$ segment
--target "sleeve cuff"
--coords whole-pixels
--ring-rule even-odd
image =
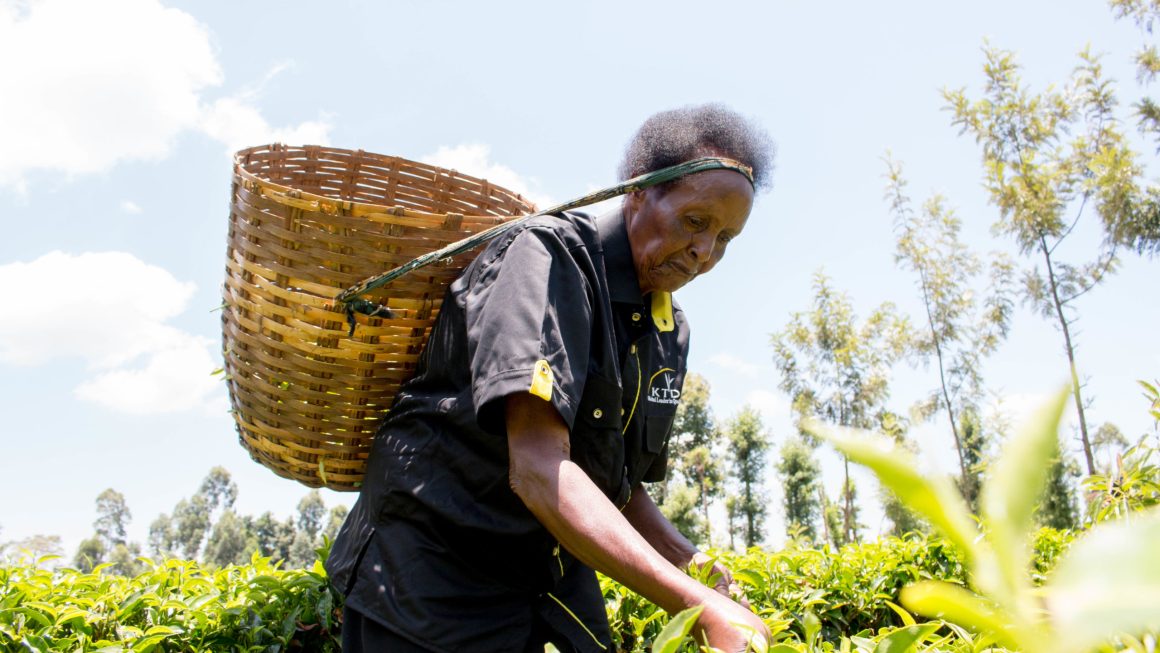
[[[534,388],[534,381],[539,380],[543,383],[542,371],[536,366],[503,371],[475,383],[473,390],[473,398],[476,409],[476,419],[481,428],[493,434],[506,434],[506,425],[503,399],[515,393],[531,393],[541,397],[545,394],[542,387]],[[558,383],[552,382],[549,401],[561,416],[570,431],[576,415],[577,404],[563,389]],[[537,388],[539,392],[531,392]]]

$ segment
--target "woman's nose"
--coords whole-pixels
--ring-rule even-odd
[[[695,234],[691,240],[689,250],[693,259],[699,263],[703,263],[707,262],[712,258],[714,245],[714,236],[706,232]]]

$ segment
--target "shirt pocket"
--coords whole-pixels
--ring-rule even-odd
[[[598,376],[590,374],[585,384],[571,436],[571,458],[610,499],[615,501],[620,493],[624,478],[625,452],[621,433],[622,421],[620,413],[621,388],[618,384]]]
[[[675,413],[659,413],[645,416],[645,450],[652,454],[660,454],[666,445],[675,417]]]
[[[668,440],[675,418],[680,399],[685,373],[684,369],[676,370],[664,368],[650,378],[647,396],[643,399],[644,437],[643,447],[646,452],[655,455],[662,452]]]

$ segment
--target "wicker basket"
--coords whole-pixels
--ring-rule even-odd
[[[354,491],[360,484],[373,433],[401,384],[412,374],[447,287],[472,258],[468,252],[423,268],[364,296],[391,309],[389,317],[356,316],[357,327],[351,336],[346,314],[333,298],[360,281],[516,216],[534,212],[534,206],[518,195],[481,179],[395,157],[326,147],[270,145],[241,150],[235,157],[224,287],[223,350],[230,397],[241,442],[255,460],[280,475],[314,487]]]

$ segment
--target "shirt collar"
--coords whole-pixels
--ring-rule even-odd
[[[632,257],[631,249],[621,209],[618,207],[597,217],[595,221],[601,242],[610,296],[613,301],[640,305],[644,303]]]

